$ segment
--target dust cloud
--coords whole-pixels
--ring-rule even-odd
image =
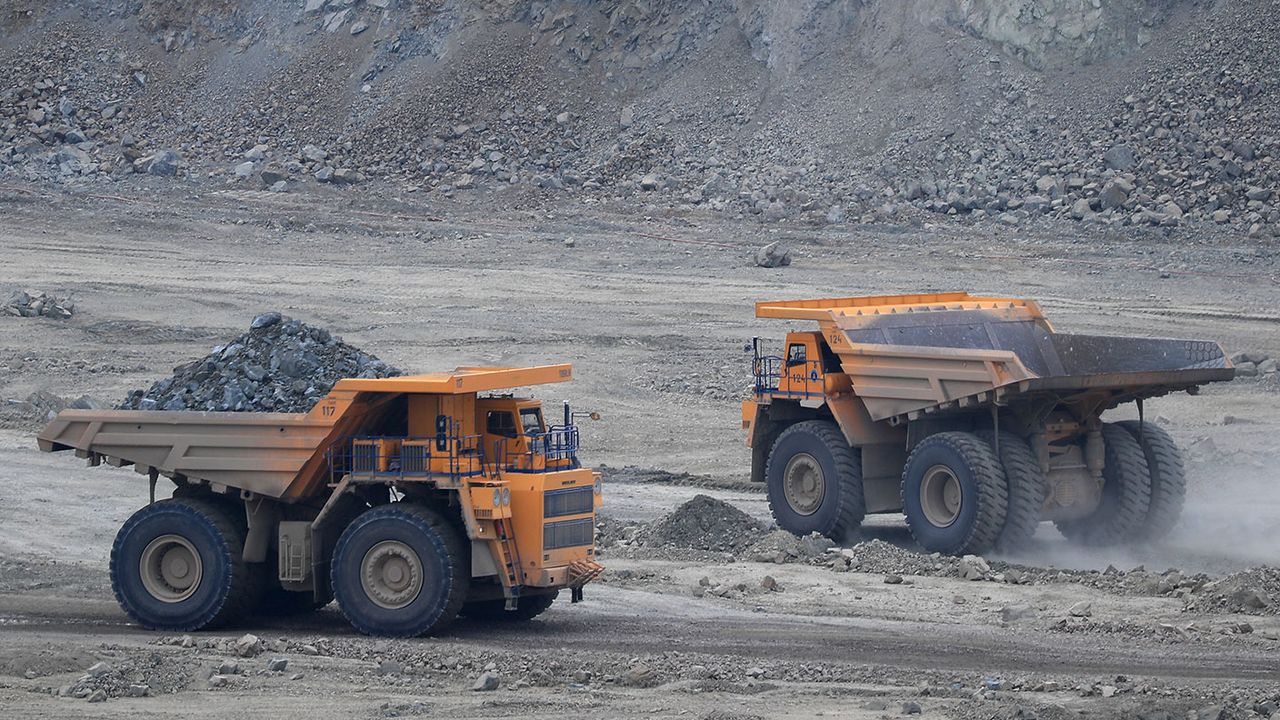
[[[999,557],[1021,563],[1077,569],[1105,569],[1109,564],[1124,571],[1141,565],[1151,572],[1171,569],[1220,575],[1262,565],[1280,565],[1280,457],[1272,452],[1224,452],[1207,438],[1184,448],[1188,480],[1188,491],[1182,518],[1168,537],[1146,545],[1109,548],[1087,548],[1070,544],[1049,524],[1044,524],[1032,543],[1024,550]]]

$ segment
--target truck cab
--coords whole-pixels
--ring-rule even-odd
[[[820,332],[791,332],[786,335],[782,356],[763,355],[759,341],[755,345],[754,374],[756,378],[756,395],[771,394],[802,401],[811,400],[821,401],[829,395],[849,390],[848,378],[842,372],[839,358],[831,349]]]

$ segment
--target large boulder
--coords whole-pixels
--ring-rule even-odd
[[[183,160],[177,152],[170,150],[160,150],[153,154],[142,158],[135,162],[135,167],[145,173],[157,176],[165,176],[169,177],[176,176]]]
[[[792,261],[791,250],[779,241],[769,244],[757,250],[754,257],[754,261],[757,266],[767,268],[776,268],[790,265]]]

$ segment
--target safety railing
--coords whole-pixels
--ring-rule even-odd
[[[329,451],[328,460],[331,482],[336,482],[346,475],[387,481],[427,479],[433,477],[446,477],[456,482],[462,478],[484,474],[487,466],[481,436],[447,433],[439,436],[420,437],[366,436],[352,438],[346,445]]]
[[[784,358],[776,356],[756,356],[753,363],[754,389],[757,395],[771,394],[800,397],[819,396],[824,395],[824,377],[821,361],[799,361],[787,362]]]
[[[518,438],[508,438],[496,444],[494,456],[498,466],[505,471],[524,472],[578,468],[577,455],[579,444],[579,431],[575,425],[563,426],[553,426],[545,432],[528,433]]]
[[[782,374],[783,359],[778,356],[755,356],[753,364],[753,370],[755,385],[755,394],[760,395],[776,391],[780,382]]]
[[[456,481],[498,470],[514,472],[535,472],[578,468],[579,433],[577,426],[553,426],[547,432],[531,433],[515,438],[504,438],[493,443],[492,452],[487,454],[482,436],[451,433],[427,437],[365,436],[352,438],[343,448],[331,449],[327,454],[331,480],[334,484],[346,475],[380,481],[421,480],[444,476]]]

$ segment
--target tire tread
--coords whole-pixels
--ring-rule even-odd
[[[858,529],[865,516],[865,503],[859,452],[849,444],[843,433],[835,423],[824,420],[808,420],[795,423],[782,431],[774,442],[767,461],[766,479],[774,474],[767,470],[775,461],[775,448],[791,435],[806,433],[818,438],[832,455],[837,475],[841,480],[839,487],[838,507],[833,521],[828,528],[818,531],[823,535],[839,543]],[[770,510],[775,523],[784,527],[771,500]]]
[[[973,433],[957,431],[948,431],[928,436],[914,447],[904,467],[903,479],[900,485],[900,497],[903,507],[907,507],[906,489],[907,483],[907,474],[919,452],[930,444],[946,444],[963,458],[974,475],[978,492],[978,515],[975,519],[966,538],[954,547],[941,551],[950,554],[981,554],[991,549],[1004,524],[1008,501],[1007,485],[1003,468],[992,447]],[[920,542],[918,535],[908,522],[913,535]]]
[[[255,569],[243,561],[244,529],[231,515],[230,503],[195,497],[179,497],[160,501],[145,507],[129,518],[116,536],[111,553],[111,573],[113,593],[119,605],[132,619],[149,628],[176,631],[190,631],[222,627],[244,618],[252,613],[259,601],[261,585],[257,580]],[[197,516],[215,529],[222,537],[224,558],[231,570],[227,591],[222,603],[205,614],[186,623],[160,626],[137,614],[128,602],[118,581],[116,564],[129,530],[159,508],[179,507],[182,513]]]
[[[1011,432],[1000,431],[998,455],[1006,478],[1007,506],[1005,521],[994,543],[995,548],[1002,551],[1015,551],[1021,548],[1034,536],[1039,526],[1044,505],[1049,493],[1049,483],[1034,452],[1025,440]],[[975,434],[995,449],[995,431],[985,430]]]
[[[1175,441],[1163,428],[1148,422],[1123,421],[1116,424],[1128,431],[1139,443],[1145,455],[1151,480],[1150,504],[1139,535],[1137,539],[1147,541],[1159,540],[1167,535],[1179,521],[1185,504],[1186,488],[1185,471],[1181,453]]]
[[[472,619],[503,622],[522,622],[531,620],[545,612],[551,607],[558,595],[558,590],[550,593],[519,597],[516,609],[509,611],[505,610],[505,599],[487,600],[464,604],[459,614]]]
[[[337,576],[343,554],[354,530],[358,529],[364,523],[386,516],[407,515],[410,521],[435,533],[442,541],[450,568],[450,582],[443,609],[428,626],[401,632],[389,632],[383,629],[366,627],[362,621],[352,616],[342,602],[336,603],[342,613],[353,626],[365,634],[393,637],[409,637],[426,635],[436,631],[453,621],[463,606],[469,589],[470,571],[468,550],[454,525],[430,507],[412,502],[400,502],[373,508],[361,514],[346,528],[335,545],[331,565],[331,583],[335,590],[340,586],[340,580]]]
[[[1113,545],[1136,539],[1143,530],[1143,523],[1147,515],[1151,499],[1151,478],[1145,454],[1141,446],[1128,430],[1115,423],[1104,423],[1101,430],[1106,449],[1106,467],[1104,477],[1106,482],[1119,481],[1118,495],[1110,508],[1102,505],[1091,515],[1083,518],[1055,523],[1064,536],[1076,543],[1093,546]],[[1105,494],[1101,503],[1107,503]]]

